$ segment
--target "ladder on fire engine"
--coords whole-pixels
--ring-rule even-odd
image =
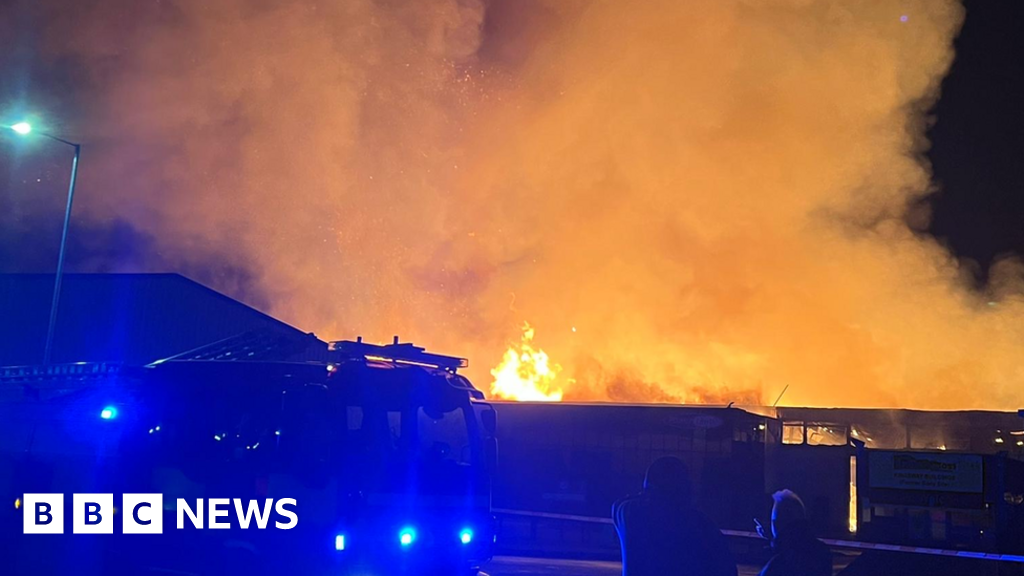
[[[442,369],[453,373],[460,368],[465,368],[469,366],[468,359],[425,352],[425,348],[417,346],[411,343],[401,343],[396,335],[393,344],[379,345],[363,342],[362,337],[358,337],[356,341],[337,341],[329,343],[329,350],[337,361],[361,359],[422,366]]]

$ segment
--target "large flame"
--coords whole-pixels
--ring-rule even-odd
[[[533,345],[535,330],[529,323],[524,323],[522,337],[520,343],[509,345],[500,364],[490,371],[494,379],[491,385],[491,394],[497,397],[521,401],[560,401],[563,396],[563,390],[557,383],[558,375],[561,371],[561,365],[551,362],[547,354]]]

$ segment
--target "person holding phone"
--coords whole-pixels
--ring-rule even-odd
[[[813,535],[805,507],[800,497],[790,490],[783,490],[773,494],[774,505],[772,510],[770,538],[758,520],[754,519],[756,530],[761,536],[770,540],[774,555],[760,572],[760,576],[832,576],[832,557],[831,550]]]

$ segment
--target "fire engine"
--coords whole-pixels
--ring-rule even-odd
[[[434,354],[396,339],[391,345],[372,345],[359,340],[331,343],[322,362],[249,361],[245,347],[209,349],[134,368],[100,364],[58,365],[1,369],[4,394],[0,399],[0,488],[7,500],[2,528],[14,573],[95,574],[128,573],[347,573],[473,574],[491,557],[496,525],[490,510],[491,477],[496,457],[495,414],[482,395],[458,370],[468,365],[465,359]],[[69,524],[61,535],[22,534],[21,498],[31,493],[63,493],[68,506],[73,492],[114,494],[141,493],[163,494],[163,534],[157,535],[122,534],[118,518],[112,535],[73,535]],[[229,514],[230,530],[197,529],[189,521],[179,530],[174,513],[180,498],[193,510],[198,500],[211,498],[296,499],[297,526],[289,530],[243,528]]]

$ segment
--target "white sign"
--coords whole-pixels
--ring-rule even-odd
[[[871,488],[885,488],[907,490],[956,492],[961,493],[981,493],[983,489],[983,461],[981,456],[975,455],[897,452],[870,452],[869,457],[869,478]]]

